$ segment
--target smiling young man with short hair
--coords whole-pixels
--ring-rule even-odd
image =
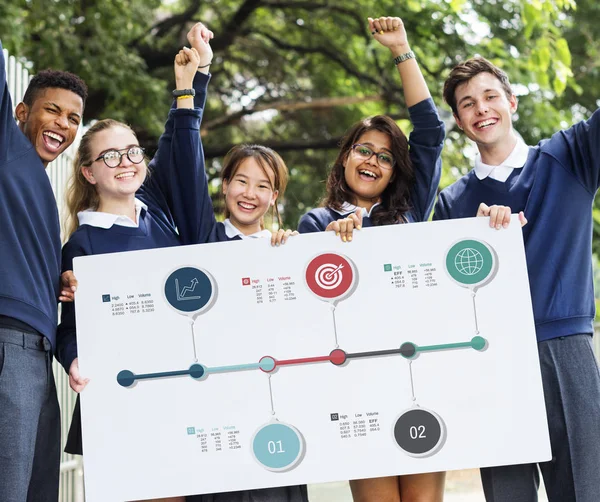
[[[82,116],[87,92],[86,84],[73,74],[49,70],[41,72],[32,79],[23,101],[16,108],[17,125],[13,117],[12,104],[6,82],[5,63],[0,42],[0,501],[21,502],[55,502],[58,498],[60,447],[60,416],[51,363],[56,331],[61,255],[60,225],[56,202],[45,168],[74,141]]]
[[[481,203],[509,206],[513,212],[524,211],[528,221],[523,231],[553,459],[539,464],[550,501],[597,502],[600,488],[600,374],[592,347],[595,306],[592,270],[592,209],[595,195],[600,183],[600,109],[588,119],[557,133],[533,147],[528,147],[512,128],[512,115],[516,112],[518,103],[505,73],[484,58],[476,57],[456,66],[445,83],[444,98],[451,107],[457,124],[478,147],[479,153],[473,170],[441,193],[435,208],[434,220],[475,216]],[[482,468],[482,479],[487,502],[536,502],[539,477],[537,464]]]

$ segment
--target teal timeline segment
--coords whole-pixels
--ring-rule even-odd
[[[329,355],[312,357],[279,360],[269,356],[262,357],[258,363],[253,363],[212,367],[208,367],[201,364],[193,364],[188,369],[173,371],[142,374],[137,375],[129,370],[122,370],[117,376],[117,382],[124,387],[130,387],[138,380],[167,378],[181,376],[189,376],[195,379],[201,379],[211,374],[254,370],[258,369],[266,373],[271,373],[279,367],[286,366],[325,362],[330,362],[338,367],[353,359],[398,355],[408,359],[413,359],[418,356],[420,352],[428,352],[467,348],[471,348],[478,351],[486,350],[487,340],[480,336],[476,336],[465,342],[420,346],[411,342],[406,342],[396,349],[379,350],[353,353],[348,353],[341,349],[335,349]]]

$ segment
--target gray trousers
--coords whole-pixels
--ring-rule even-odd
[[[591,335],[582,334],[557,338],[538,343],[539,354],[552,453],[552,460],[539,464],[549,502],[600,502],[600,370],[593,352]],[[480,469],[486,502],[537,502],[539,481],[538,464],[527,464]]]
[[[52,368],[52,359],[50,343],[44,336],[25,333],[14,329],[0,328],[0,502],[56,502],[58,498],[60,451],[60,415]]]
[[[307,488],[306,484],[301,486],[295,486],[271,488],[252,490],[215,494],[198,495],[185,497],[187,502],[308,502]]]

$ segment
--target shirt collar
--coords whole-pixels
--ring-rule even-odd
[[[265,229],[250,235],[246,235],[242,233],[239,229],[232,224],[228,217],[224,222],[225,231],[228,238],[233,238],[237,236],[241,237],[242,239],[251,238],[261,238],[265,237],[270,239],[272,235],[269,230]]]
[[[147,205],[135,197],[134,201],[135,207],[136,221],[131,220],[130,218],[124,215],[120,215],[96,211],[89,209],[82,211],[77,214],[80,226],[86,224],[95,227],[107,229],[115,225],[134,228],[138,228],[142,210],[147,211]]]
[[[343,216],[343,215],[354,212],[360,207],[346,202],[344,202],[339,210],[332,207],[330,209],[335,212]],[[366,208],[361,207],[362,217],[369,217],[376,206],[380,205],[380,202],[376,202],[368,212]]]
[[[475,160],[474,170],[477,178],[481,180],[489,176],[498,179],[492,173],[501,173],[504,171],[509,170],[508,175],[514,169],[522,168],[527,160],[529,152],[529,148],[521,137],[517,137],[517,141],[515,146],[507,158],[498,166],[493,166],[486,164],[481,161],[481,156],[478,154]]]

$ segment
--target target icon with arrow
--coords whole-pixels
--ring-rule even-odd
[[[357,275],[355,266],[349,259],[342,255],[331,253],[326,253],[314,257],[309,263],[306,269],[305,276],[306,283],[310,291],[320,299],[324,301],[335,303],[349,296],[354,291],[357,280]]]

